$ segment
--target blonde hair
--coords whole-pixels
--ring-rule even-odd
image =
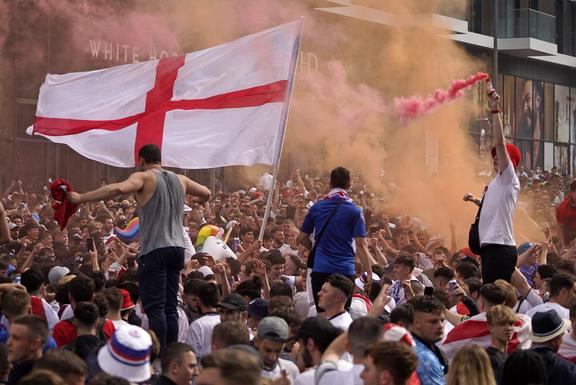
[[[495,305],[488,310],[486,314],[487,322],[489,326],[503,325],[517,322],[517,317],[512,309],[504,305]]]
[[[496,385],[493,370],[488,355],[482,348],[477,345],[471,344],[463,347],[456,353],[452,361],[448,374],[447,385]]]
[[[503,289],[505,293],[505,300],[504,305],[509,306],[507,307],[513,308],[515,305],[517,301],[516,289],[511,284],[506,281],[502,279],[498,279],[493,283],[497,286]]]

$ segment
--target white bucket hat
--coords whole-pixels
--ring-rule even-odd
[[[152,346],[152,339],[147,331],[137,326],[131,325],[125,325],[121,328],[116,330],[106,345],[99,349],[97,358],[100,368],[106,373],[123,378],[135,383],[146,381],[151,377],[151,372],[150,357]]]

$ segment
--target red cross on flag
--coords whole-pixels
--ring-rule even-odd
[[[114,67],[100,70],[59,75],[48,74],[40,89],[34,125],[27,129],[28,134],[41,135],[54,142],[66,144],[85,157],[107,164],[120,167],[134,167],[136,154],[143,144],[156,143],[162,150],[162,165],[190,169],[210,168],[231,165],[273,164],[280,151],[303,21],[297,20],[226,44],[180,56]]]

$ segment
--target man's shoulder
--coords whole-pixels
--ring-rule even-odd
[[[293,362],[289,360],[282,358],[278,358],[280,365],[283,370],[287,370],[291,373],[297,376],[300,372],[296,364]]]

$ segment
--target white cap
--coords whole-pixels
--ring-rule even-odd
[[[206,266],[203,266],[199,268],[198,271],[202,273],[204,277],[208,276],[209,275],[214,275],[214,273],[212,269],[210,267]]]
[[[55,267],[51,268],[48,274],[48,279],[50,284],[52,284],[56,285],[63,277],[67,275],[70,271],[67,267],[61,266],[53,266]]]

